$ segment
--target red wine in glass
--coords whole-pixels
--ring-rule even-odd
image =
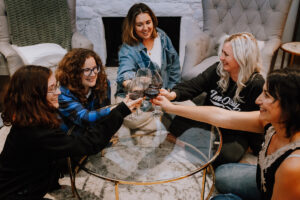
[[[143,90],[135,90],[136,91],[132,91],[130,94],[129,92],[129,97],[131,100],[135,100],[139,98],[143,97],[144,93]]]
[[[144,91],[145,95],[151,99],[152,99],[158,96],[159,92],[159,88],[149,88],[151,87],[148,88]]]

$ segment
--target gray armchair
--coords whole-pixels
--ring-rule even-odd
[[[238,32],[250,32],[255,36],[257,40],[263,41],[263,48],[261,49],[261,53],[263,65],[262,73],[264,76],[268,73],[270,66],[274,64],[277,52],[278,49],[281,43],[281,37],[292,0],[219,0],[202,0],[204,22],[203,27],[203,32],[195,38],[189,41],[186,46],[184,62],[182,70],[182,80],[188,80],[196,76],[212,64],[218,61],[217,52],[219,38],[225,35],[229,35]]]
[[[55,43],[68,50],[72,48],[84,48],[93,49],[93,44],[86,38],[82,35],[76,32],[76,0],[15,0],[0,0],[0,75],[12,75],[18,68],[24,64],[17,52],[12,48],[12,44],[19,46],[27,46],[42,43]]]

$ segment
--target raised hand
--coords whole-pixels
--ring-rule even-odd
[[[123,101],[131,111],[132,112],[134,112],[140,107],[143,100],[143,98],[139,98],[135,100],[130,99],[128,95],[127,95],[125,99]]]
[[[158,96],[154,99],[151,100],[152,103],[161,107],[164,111],[168,112],[172,106],[173,106],[175,105],[171,103],[166,97],[160,95]]]
[[[160,89],[160,94],[161,96],[165,96],[169,101],[170,99],[170,101],[175,99],[176,97],[176,93],[174,92],[170,92],[167,90],[163,88]]]

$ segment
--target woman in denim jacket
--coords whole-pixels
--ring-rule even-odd
[[[129,10],[124,22],[122,36],[123,44],[120,49],[119,54],[119,65],[117,79],[118,84],[117,89],[116,96],[121,97],[125,97],[125,93],[124,88],[135,75],[136,71],[140,68],[148,68],[151,70],[158,70],[162,76],[163,82],[163,88],[170,89],[180,81],[180,66],[178,54],[174,48],[170,39],[161,29],[157,28],[158,21],[152,10],[146,5],[142,3],[138,3],[133,5]],[[126,77],[123,76],[126,72]]]

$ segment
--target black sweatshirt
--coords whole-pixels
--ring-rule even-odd
[[[206,92],[207,94],[204,105],[211,105],[223,108],[228,110],[243,111],[250,111],[259,110],[259,107],[255,103],[256,98],[259,96],[262,91],[264,80],[262,76],[258,73],[253,73],[249,80],[245,83],[246,87],[243,88],[239,95],[243,102],[235,102],[233,99],[237,86],[235,82],[230,78],[229,86],[227,90],[223,93],[221,89],[217,84],[220,78],[220,77],[217,73],[217,67],[218,63],[217,63],[207,69],[196,77],[188,81],[183,82],[178,84],[174,87],[172,91],[176,92],[176,99],[173,101],[182,101],[192,99],[196,97],[202,93],[202,92]],[[241,132],[226,129],[222,129],[222,133],[231,134],[236,134]]]
[[[86,132],[81,136],[67,136],[64,132],[59,129],[51,129],[43,126],[35,127],[24,127],[12,126],[7,138],[2,152],[0,155],[0,199],[6,199],[15,195],[19,191],[25,191],[28,196],[21,196],[27,200],[41,199],[46,194],[51,184],[57,179],[59,172],[55,163],[57,159],[73,156],[89,155],[94,154],[100,151],[108,144],[110,139],[123,123],[123,118],[131,112],[124,103],[121,103],[104,119],[87,128]]]
[[[237,87],[235,82],[230,78],[229,86],[227,90],[223,94],[221,88],[217,84],[220,78],[217,72],[217,63],[206,70],[200,74],[196,77],[190,80],[176,85],[173,90],[176,94],[176,101],[182,101],[192,99],[197,96],[203,92],[206,92],[207,94],[204,105],[212,105],[224,108],[228,110],[243,111],[249,111],[258,110],[259,108],[255,103],[255,99],[259,96],[262,91],[264,80],[260,74],[256,73],[252,74],[249,81],[245,85],[247,86],[242,89],[239,95],[244,102],[234,102],[233,99]]]

